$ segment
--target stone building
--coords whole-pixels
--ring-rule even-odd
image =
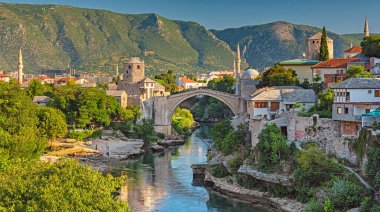
[[[318,32],[318,33],[312,36],[307,39],[306,48],[306,59],[317,60],[319,60],[319,54],[321,42],[322,32]],[[327,44],[328,48],[329,56],[330,59],[334,58],[334,52],[333,41],[331,38],[327,37]]]
[[[126,92],[123,90],[107,90],[106,93],[109,96],[114,96],[118,101],[122,108],[126,108],[127,106],[127,100],[128,96]]]
[[[119,82],[118,86],[118,90],[123,90],[127,93],[128,97],[128,105],[133,104],[142,105],[143,102],[148,99],[155,96],[165,96],[170,94],[165,91],[165,87],[151,79],[145,76],[145,66],[144,61],[139,58],[135,57],[130,59],[129,59],[124,62],[123,73],[123,79]]]

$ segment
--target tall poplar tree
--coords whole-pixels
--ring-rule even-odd
[[[324,28],[323,26],[321,41],[320,49],[319,58],[320,61],[324,61],[329,60],[329,54],[327,42],[327,34],[325,26]]]

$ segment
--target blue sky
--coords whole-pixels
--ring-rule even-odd
[[[321,27],[324,25],[331,31],[341,34],[348,33],[361,33],[363,30],[363,24],[365,16],[369,18],[370,32],[380,32],[380,0],[317,0],[313,1],[307,0],[0,0],[4,2],[15,3],[42,4],[54,4],[69,5],[79,7],[104,9],[122,13],[134,14],[147,13],[156,13],[167,18],[172,19],[194,21],[212,29],[220,29],[273,22],[278,20],[299,24],[303,24]]]

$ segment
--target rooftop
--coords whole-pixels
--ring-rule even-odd
[[[300,87],[296,86],[277,86],[273,87],[270,87],[262,88],[258,90],[253,94],[252,101],[267,101],[272,100],[288,102],[312,103],[316,103],[316,96],[313,90],[311,89],[304,89]]]
[[[185,83],[198,83],[196,81],[189,79],[185,77],[180,77],[179,80]]]
[[[344,51],[346,53],[361,53],[362,52],[362,48],[360,47],[355,45],[355,46],[352,47]]]
[[[350,78],[346,80],[335,85],[331,86],[331,88],[336,89],[348,88],[351,89],[374,89],[372,88],[379,89],[380,87],[380,80],[375,78]]]
[[[33,102],[36,103],[46,103],[50,101],[51,99],[49,97],[45,96],[36,96],[33,98]]]
[[[311,67],[314,68],[345,68],[347,67],[347,63],[354,62],[358,62],[361,60],[358,58],[333,58],[335,59],[326,60],[328,61],[321,62]]]
[[[322,36],[322,32],[318,32],[318,33],[308,38],[308,40],[320,40]],[[333,40],[331,38],[327,37],[327,40]]]
[[[293,59],[291,60],[281,61],[277,64],[280,65],[315,65],[321,62],[317,60],[303,59]]]
[[[123,95],[124,92],[125,94],[127,93],[123,90],[107,90],[106,93],[107,95],[112,96],[117,96],[119,97]]]

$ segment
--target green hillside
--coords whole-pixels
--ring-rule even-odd
[[[218,39],[205,28],[196,23],[169,20],[154,14],[132,15],[119,14],[107,11],[69,7],[68,6],[38,5],[0,4],[0,66],[4,66],[4,70],[15,70],[17,63],[17,51],[20,45],[23,50],[25,67],[28,72],[42,68],[65,68],[72,67],[81,70],[114,70],[117,62],[122,63],[120,58],[124,57],[137,56],[144,58],[149,66],[147,69],[149,73],[170,69],[178,71],[212,70],[230,68],[233,61],[233,54],[227,45]]]
[[[167,19],[155,14],[128,15],[99,10],[78,8],[66,6],[43,5],[5,4],[0,3],[0,69],[7,71],[16,70],[18,49],[21,45],[23,50],[25,71],[30,72],[37,71],[41,69],[54,69],[75,68],[81,71],[93,71],[114,72],[117,62],[121,68],[123,58],[135,56],[141,57],[146,61],[148,74],[153,74],[171,69],[177,72],[202,72],[214,70],[232,69],[234,55],[231,49],[235,50],[239,41],[244,56],[250,66],[262,68],[271,65],[282,60],[300,58],[305,50],[305,42],[308,37],[320,31],[318,28],[304,25],[297,25],[284,22],[279,22],[233,29],[217,30],[209,30],[195,22],[176,21]],[[338,35],[330,32],[328,35],[334,40],[335,57],[341,56],[342,51],[350,46],[351,42],[355,44],[359,43],[361,35]],[[242,68],[249,66],[243,62]]]
[[[236,49],[236,44],[240,43],[241,48],[247,61],[251,66],[261,68],[273,65],[273,64],[282,60],[301,58],[306,49],[306,42],[307,38],[322,30],[315,27],[303,25],[298,25],[280,21],[262,25],[248,26],[237,28],[221,30],[211,30],[218,38],[224,41],[231,46],[232,49]],[[334,40],[334,57],[341,57],[344,50],[350,47],[350,43],[359,44],[361,39],[360,35],[356,36],[342,36],[328,31],[328,36]]]

